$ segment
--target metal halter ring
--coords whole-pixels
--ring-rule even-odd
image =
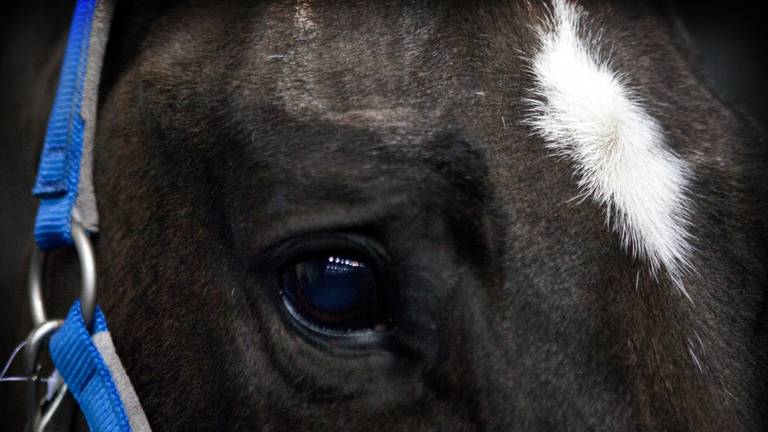
[[[97,285],[95,256],[89,239],[84,229],[80,225],[73,221],[71,225],[71,233],[75,248],[77,252],[80,265],[81,279],[80,301],[84,321],[88,327],[93,319],[96,303]],[[43,291],[43,274],[46,252],[36,247],[31,258],[28,279],[29,297],[32,319],[36,328],[49,321],[45,309]]]
[[[28,337],[25,349],[24,363],[25,373],[30,379],[27,392],[27,417],[30,424],[30,431],[40,431],[44,430],[54,414],[60,407],[65,394],[67,390],[67,386],[63,385],[58,390],[49,407],[43,413],[39,391],[39,387],[41,379],[39,372],[39,358],[41,350],[52,334],[62,326],[63,321],[59,320],[54,320],[45,322],[34,329]]]

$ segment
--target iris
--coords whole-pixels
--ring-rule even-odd
[[[382,319],[382,301],[375,270],[364,261],[347,256],[335,255],[327,255],[296,262],[284,269],[281,280],[283,298],[290,312],[301,321],[324,329],[342,331],[357,331],[373,329]]]

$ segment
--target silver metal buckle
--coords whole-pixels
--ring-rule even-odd
[[[47,317],[43,292],[43,275],[45,263],[46,253],[36,247],[31,257],[28,278],[28,290],[32,319],[35,327],[28,336],[24,354],[25,373],[30,378],[27,394],[27,409],[28,427],[35,432],[44,430],[57,410],[61,409],[63,400],[67,390],[67,386],[62,384],[49,404],[43,409],[44,401],[40,399],[39,390],[41,378],[39,373],[41,366],[39,360],[40,353],[43,346],[53,333],[61,327],[63,320],[52,320]],[[86,232],[80,225],[73,221],[71,227],[72,237],[80,265],[81,275],[80,301],[84,321],[89,328],[95,312],[97,292],[97,283],[95,258],[92,246]]]

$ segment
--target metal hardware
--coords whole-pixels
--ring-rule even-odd
[[[24,362],[25,374],[29,379],[27,394],[27,417],[29,430],[33,432],[42,431],[45,426],[51,418],[53,413],[60,405],[63,394],[66,390],[66,386],[62,386],[57,392],[57,394],[53,401],[43,414],[42,410],[41,401],[39,393],[39,388],[41,380],[40,373],[39,355],[42,347],[54,332],[60,328],[63,323],[61,320],[47,321],[34,328],[27,338],[24,354]]]
[[[63,320],[50,320],[47,316],[43,291],[43,279],[46,257],[46,252],[36,247],[30,261],[28,280],[28,292],[32,319],[35,327],[27,338],[24,354],[25,373],[29,380],[27,395],[27,414],[29,431],[33,432],[44,431],[56,412],[68,405],[64,403],[67,387],[64,383],[56,391],[51,401],[45,405],[39,393],[41,379],[39,357],[43,346],[51,336],[63,324]],[[95,312],[97,292],[96,266],[94,253],[88,235],[80,225],[73,221],[71,225],[71,233],[74,245],[77,252],[81,275],[80,298],[82,315],[86,326],[90,326]]]
[[[71,225],[71,232],[80,265],[81,279],[80,301],[84,321],[88,327],[93,317],[96,303],[97,286],[95,256],[89,238],[85,231],[80,225],[73,221]],[[36,247],[31,258],[28,278],[29,298],[33,323],[37,328],[48,321],[44,305],[43,286],[43,274],[45,263],[46,252]]]
[[[64,409],[74,410],[75,406],[66,406],[65,404],[68,388],[66,384],[62,384],[60,388],[56,392],[46,409],[41,415],[41,418],[38,424],[38,429],[34,432],[43,432],[47,430],[49,424],[57,413],[57,411]]]

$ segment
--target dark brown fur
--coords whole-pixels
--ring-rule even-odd
[[[693,303],[681,296],[667,280],[655,278],[621,249],[618,236],[607,229],[602,210],[591,202],[568,202],[578,193],[569,162],[552,157],[522,120],[532,81],[523,59],[536,45],[530,26],[545,13],[540,4],[496,2],[312,2],[311,26],[302,20],[295,2],[197,2],[180,6],[121,2],[106,59],[96,150],[95,178],[102,224],[97,242],[100,283],[99,302],[106,312],[117,347],[154,430],[322,430],[453,431],[488,430],[764,430],[766,406],[766,310],[765,235],[756,177],[766,162],[754,131],[697,78],[691,54],[663,6],[583,2],[590,14],[586,26],[603,31],[604,48],[666,130],[673,149],[693,167],[695,272],[684,279]],[[297,332],[281,311],[275,272],[291,255],[330,242],[382,249],[396,329],[380,339],[336,344]],[[52,261],[52,267],[72,266],[71,258]]]

